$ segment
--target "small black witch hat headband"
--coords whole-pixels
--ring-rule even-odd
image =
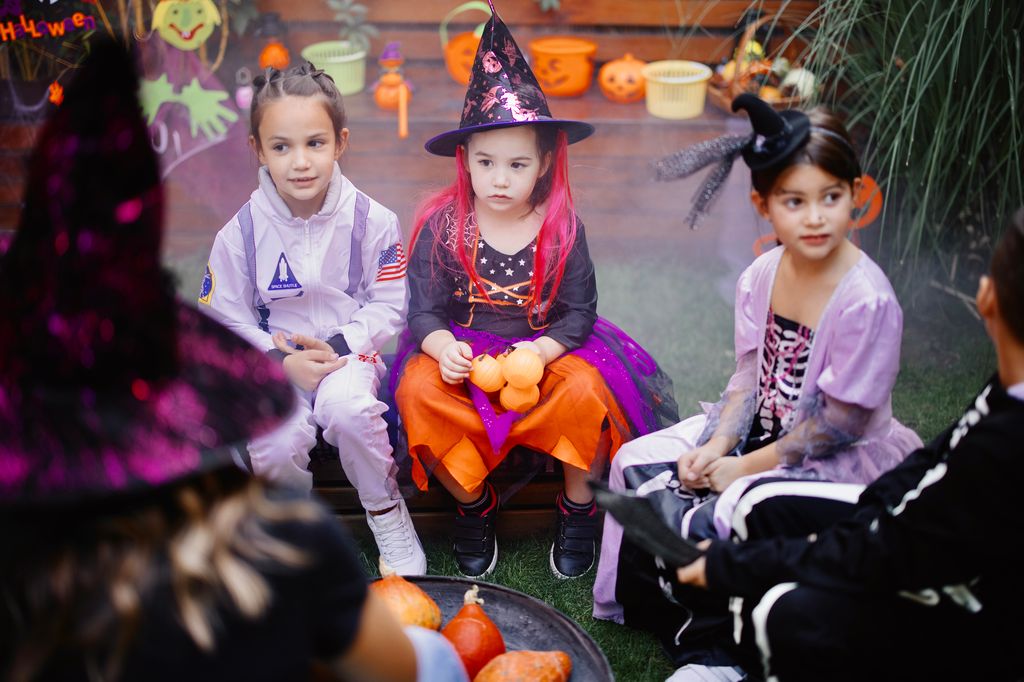
[[[687,177],[712,164],[718,162],[693,198],[693,205],[686,219],[692,230],[707,217],[711,205],[718,197],[737,155],[742,154],[744,160],[752,171],[764,170],[782,163],[806,142],[812,131],[831,136],[849,147],[849,142],[833,131],[811,125],[807,114],[797,110],[776,111],[768,104],[752,94],[744,93],[734,99],[731,106],[733,112],[743,109],[748,112],[753,132],[747,135],[726,135],[699,143],[657,161],[655,165],[657,179],[664,181]]]

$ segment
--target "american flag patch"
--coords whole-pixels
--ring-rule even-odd
[[[375,281],[377,282],[401,279],[406,275],[407,265],[407,261],[401,243],[397,243],[382,252],[378,260],[378,271]]]

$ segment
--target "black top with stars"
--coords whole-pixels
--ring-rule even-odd
[[[546,318],[540,319],[536,310],[528,310],[536,247],[533,241],[513,256],[502,253],[491,247],[473,231],[474,238],[466,245],[472,254],[478,275],[484,283],[493,306],[487,303],[462,269],[454,253],[442,243],[436,251],[444,262],[440,267],[432,262],[433,238],[445,239],[445,232],[435,217],[414,246],[409,266],[409,279],[411,294],[408,325],[418,345],[433,331],[449,328],[449,319],[459,325],[509,338],[531,336],[540,331],[572,350],[579,347],[591,333],[596,319],[597,290],[593,264],[590,259],[582,223],[578,221],[576,240],[567,260],[557,299]]]

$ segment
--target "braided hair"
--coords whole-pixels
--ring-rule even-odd
[[[308,97],[317,97],[322,99],[326,111],[331,120],[336,138],[340,137],[341,131],[347,124],[347,118],[342,97],[336,86],[332,77],[306,60],[301,63],[281,71],[271,66],[253,80],[254,93],[250,114],[250,135],[259,145],[259,127],[266,105],[271,102],[287,96]]]

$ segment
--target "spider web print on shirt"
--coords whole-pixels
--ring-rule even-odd
[[[450,251],[455,252],[459,239],[460,231],[463,236],[462,240],[465,248],[472,249],[475,239],[476,232],[475,213],[471,210],[466,213],[466,225],[467,229],[463,230],[457,223],[455,217],[455,207],[450,205],[444,209],[441,217],[445,238],[445,245]]]
[[[779,315],[769,309],[765,343],[761,361],[758,406],[753,427],[754,434],[760,434],[760,440],[771,442],[790,429],[793,414],[800,395],[813,343],[814,333],[811,329]]]

